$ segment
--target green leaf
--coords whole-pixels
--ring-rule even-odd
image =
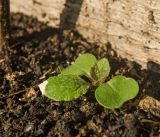
[[[85,74],[89,75],[90,73],[91,68],[94,66],[97,61],[95,56],[91,54],[84,54],[82,55],[76,59],[75,63],[72,65],[68,67],[61,72],[61,74],[66,75],[71,75],[69,74],[74,75],[87,75]]]
[[[57,101],[69,101],[77,98],[81,95],[85,93],[86,93],[87,89],[89,88],[89,84],[78,76],[72,75],[58,75],[60,76],[50,77],[48,80],[48,84],[46,86],[45,90],[45,94],[48,98],[53,99]]]
[[[85,72],[80,69],[77,65],[74,64],[69,66],[68,67],[63,70],[62,70],[61,74],[64,75],[75,75],[80,76],[85,75]]]
[[[104,81],[109,74],[110,72],[110,68],[109,61],[105,58],[103,58],[98,61],[96,67],[97,65],[97,70],[96,74],[98,79],[100,82],[104,82]]]
[[[134,79],[125,77],[123,76],[116,76],[106,83],[101,85],[96,89],[95,94],[96,99],[100,105],[104,106],[104,107],[112,109],[116,108],[120,108],[123,104],[125,102],[133,98],[138,94],[139,88],[138,84]]]

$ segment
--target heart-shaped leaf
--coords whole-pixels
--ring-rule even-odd
[[[97,88],[95,92],[95,96],[98,102],[103,106],[107,108],[113,109],[116,108],[120,108],[123,104],[125,102],[133,98],[138,94],[139,88],[138,84],[134,79],[125,77],[123,76],[116,76],[106,83],[101,85]]]
[[[49,98],[53,99],[57,101],[69,101],[77,98],[81,95],[85,93],[86,93],[87,89],[89,88],[89,84],[78,76],[74,75],[58,75],[60,76],[50,77],[48,80],[48,82],[45,89],[45,95]]]
[[[91,68],[95,65],[96,61],[97,61],[95,56],[91,54],[87,54],[89,53],[85,54],[84,54],[77,58],[74,64],[68,67],[61,72],[62,75],[71,75],[69,74],[74,75],[89,75],[90,73]]]

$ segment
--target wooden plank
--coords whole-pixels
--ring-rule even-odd
[[[87,39],[90,41],[97,42],[101,45],[103,45],[109,42],[111,43],[113,48],[117,51],[118,55],[140,63],[143,67],[147,67],[147,63],[151,61],[160,64],[160,5],[160,1],[154,0],[140,0],[142,1],[134,0],[118,0],[114,1],[106,0],[81,0],[77,1],[71,0],[44,0],[46,1],[38,0],[29,0],[25,1],[25,5],[23,0],[11,0],[11,12],[21,12],[27,15],[31,15],[38,18],[40,21],[47,22],[50,26],[56,27],[63,26],[63,24],[67,26],[74,27]]]
[[[127,53],[131,53],[129,58],[132,60],[135,60],[140,63],[145,67],[147,67],[147,62],[152,61],[158,63],[160,63],[160,24],[158,20],[160,16],[160,7],[158,10],[158,6],[160,6],[160,2],[156,2],[156,4],[152,1],[147,0],[147,3],[146,1],[140,2],[136,0],[131,1],[131,0],[120,0],[109,4],[109,9],[110,21],[108,25],[108,31],[109,39],[107,40],[111,41],[113,46],[118,50],[122,50],[122,49]],[[121,53],[122,56],[125,56],[125,53]],[[118,39],[118,36],[122,37],[122,39]],[[119,46],[115,45],[119,44]]]

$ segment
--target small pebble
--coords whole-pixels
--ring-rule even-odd
[[[146,97],[139,102],[139,107],[146,112],[148,112],[155,116],[160,118],[160,101],[159,101],[152,97],[148,96]]]

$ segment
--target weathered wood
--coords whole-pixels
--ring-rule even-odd
[[[10,18],[9,14],[10,15],[9,0],[0,0],[0,53],[4,47],[4,46],[8,46],[9,38],[9,32],[10,20],[9,16]]]
[[[134,0],[81,0],[77,1],[73,0],[44,0],[46,1],[38,0],[28,0],[24,2],[23,0],[11,0],[11,12],[19,12],[36,17],[41,21],[45,22],[52,26],[56,27],[63,26],[62,24],[76,27],[81,34],[90,41],[97,42],[101,44],[111,43],[113,48],[121,56],[140,63],[143,67],[147,67],[148,62],[152,61],[153,62],[160,64],[160,1],[154,0],[140,0],[142,1]]]

